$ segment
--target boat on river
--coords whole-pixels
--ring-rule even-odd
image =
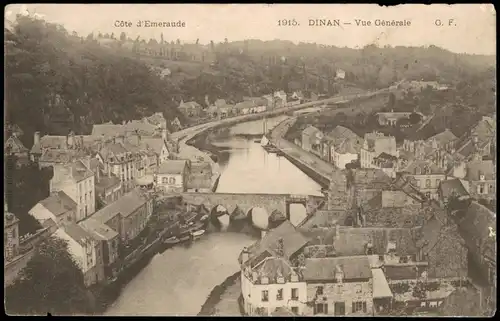
[[[206,214],[204,215],[200,218],[200,222],[201,220],[202,222],[208,219],[209,217],[210,216]]]
[[[198,230],[191,232],[191,235],[193,238],[194,239],[201,237],[205,232],[205,230],[203,229],[199,229],[201,230]]]
[[[192,235],[191,232],[187,231],[182,233],[179,236],[179,238],[180,242],[184,242],[188,241],[192,239]]]
[[[181,242],[181,240],[175,236],[169,238],[164,241],[164,244],[169,245],[177,244]]]

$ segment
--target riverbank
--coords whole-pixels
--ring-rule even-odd
[[[215,286],[208,296],[199,313],[198,316],[241,316],[238,299],[241,294],[240,283],[240,270],[224,280],[221,284]]]

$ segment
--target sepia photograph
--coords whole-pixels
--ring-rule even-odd
[[[331,316],[364,317],[490,317],[496,314],[496,12],[493,4],[407,4],[391,6],[372,4],[8,4],[4,9],[4,306],[7,316],[261,316],[266,317]]]

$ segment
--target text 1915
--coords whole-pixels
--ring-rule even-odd
[[[289,26],[299,26],[299,23],[294,19],[282,19],[277,21],[278,25],[278,26],[282,27]]]

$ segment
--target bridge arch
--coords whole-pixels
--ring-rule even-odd
[[[253,226],[263,230],[267,230],[269,227],[269,221],[270,215],[269,211],[265,208],[258,206],[253,206],[255,207],[251,207],[247,212],[247,215],[246,215]]]

